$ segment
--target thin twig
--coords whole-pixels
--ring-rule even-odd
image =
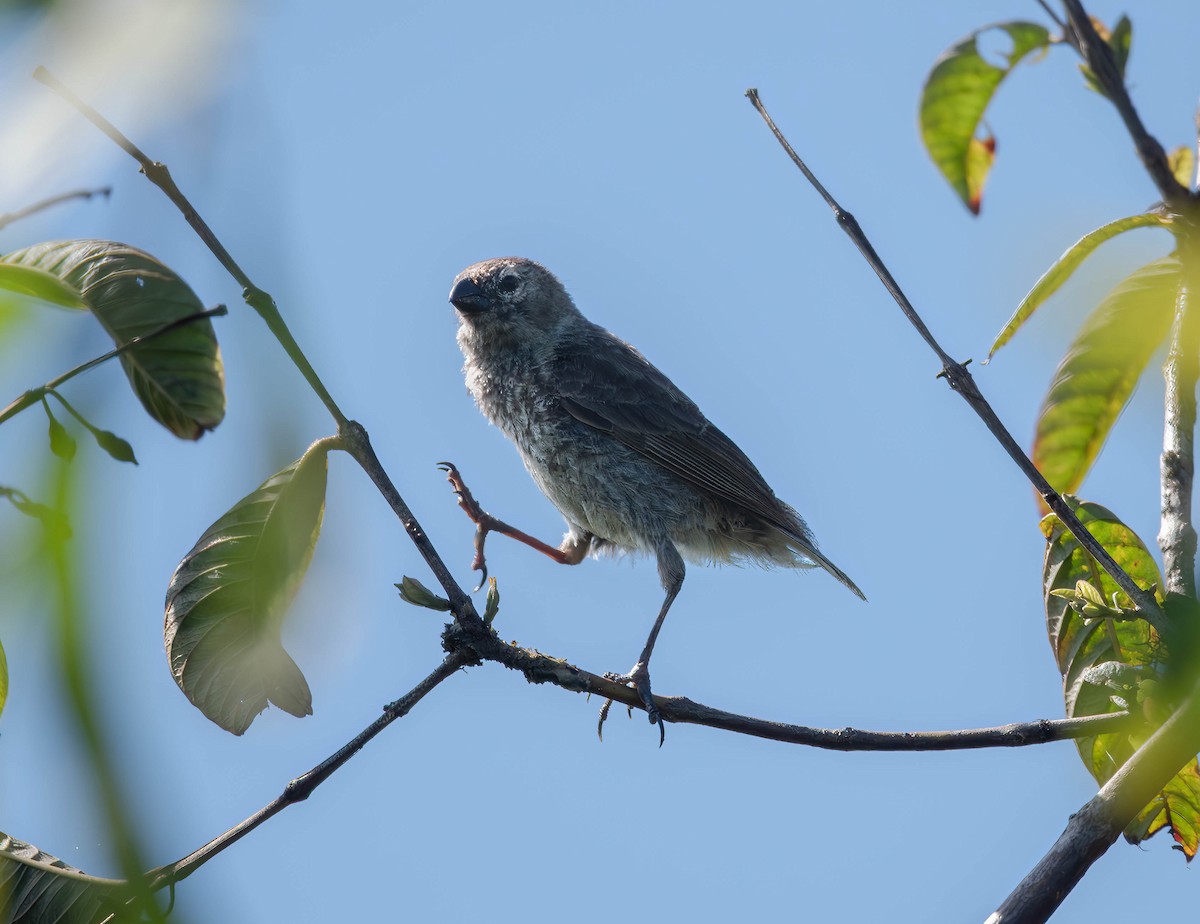
[[[1063,833],[1047,853],[987,920],[987,924],[1040,924],[1049,918],[1094,862],[1107,851],[1125,829],[1187,762],[1195,757],[1196,728],[1200,726],[1200,689],[1198,685],[1182,705],[1114,775],[1086,805],[1072,815]]]
[[[201,319],[223,316],[228,313],[225,305],[219,305],[213,308],[191,314],[172,321],[144,335],[132,338],[111,351],[83,363],[39,387],[27,391],[0,411],[0,424],[41,400],[47,394],[71,379],[146,342]]]
[[[955,750],[1025,746],[1135,729],[1141,722],[1124,713],[1018,723],[998,727],[945,731],[885,732],[852,728],[826,729],[784,723],[731,713],[696,702],[685,697],[655,695],[655,703],[665,721],[699,725],[781,742],[838,751],[876,751],[899,752]],[[444,646],[452,653],[467,651],[474,660],[495,662],[523,674],[530,683],[549,683],[576,693],[594,694],[634,708],[645,709],[636,690],[549,655],[505,642],[490,630],[478,634],[450,624],[443,637]]]
[[[471,661],[470,655],[464,652],[448,655],[441,665],[404,696],[385,707],[379,717],[339,750],[307,772],[288,783],[280,795],[253,815],[187,856],[169,865],[150,871],[145,878],[148,889],[155,891],[181,881],[189,876],[210,860],[265,822],[290,806],[308,798],[313,791],[394,721],[407,715],[415,705],[437,686]]]
[[[842,209],[795,151],[769,115],[756,90],[751,89],[745,94],[792,160],[832,210],[839,225],[848,235],[916,330],[942,363],[942,373],[951,388],[963,397],[1020,468],[1049,507],[1076,538],[1096,559],[1133,602],[1139,613],[1161,633],[1166,631],[1168,624],[1152,593],[1141,589],[1082,524],[1061,496],[1047,481],[1005,426],[979,390],[965,363],[957,362],[943,350],[905,295],[852,214]]]
[[[163,191],[231,276],[241,285],[243,298],[263,319],[339,426],[345,423],[346,419],[294,338],[269,294],[256,286],[233,258],[172,179],[165,164],[152,160],[110,122],[43,67],[39,66],[33,76],[69,103],[139,163],[142,173],[155,185]]]
[[[1161,522],[1158,542],[1163,555],[1165,590],[1170,593],[1194,599],[1196,595],[1195,570],[1197,534],[1192,521],[1192,502],[1194,467],[1194,436],[1197,414],[1196,386],[1200,370],[1200,312],[1195,311],[1192,301],[1200,296],[1200,250],[1185,238],[1181,245],[1182,281],[1177,298],[1168,354],[1163,368],[1165,383],[1164,420],[1164,440],[1160,466],[1161,484]]]
[[[79,199],[88,200],[95,196],[101,195],[107,199],[111,194],[112,188],[107,186],[95,189],[81,189],[61,194],[41,200],[22,209],[0,215],[0,230],[6,227],[11,223],[70,200]]]
[[[1060,18],[1055,10],[1044,0],[1035,0],[1043,10],[1052,20],[1065,35],[1067,29],[1067,24]]]
[[[1063,0],[1070,26],[1071,42],[1085,61],[1107,96],[1116,107],[1135,145],[1138,155],[1166,204],[1175,208],[1181,208],[1192,201],[1192,194],[1173,176],[1163,147],[1147,130],[1133,104],[1110,47],[1097,33],[1080,0]]]

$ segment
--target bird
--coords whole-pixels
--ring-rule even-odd
[[[686,560],[700,564],[754,563],[792,568],[822,568],[862,599],[867,599],[852,579],[820,551],[813,534],[798,511],[779,499],[747,455],[703,414],[695,402],[632,346],[583,316],[557,276],[532,259],[505,256],[474,263],[456,276],[448,298],[458,317],[457,342],[464,356],[464,379],[481,412],[514,443],[532,479],[565,519],[568,530],[556,548],[486,514],[468,492],[456,468],[443,462],[465,508],[477,524],[475,568],[484,570],[483,540],[490,529],[508,534],[566,565],[614,551],[653,555],[665,595],[645,645],[632,670],[606,677],[633,687],[663,742],[666,733],[652,694],[649,665],[663,623],[684,582]]]

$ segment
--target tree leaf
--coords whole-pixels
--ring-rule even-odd
[[[923,141],[932,159],[959,197],[973,213],[979,213],[983,187],[994,158],[994,138],[977,138],[977,132],[985,112],[1001,82],[1021,60],[1033,51],[1046,48],[1051,44],[1050,33],[1042,26],[1033,22],[1012,21],[988,26],[969,35],[943,53],[928,76],[922,94],[920,122]],[[978,51],[979,34],[994,29],[1003,30],[1012,41],[1011,50],[1004,57],[1008,66],[1001,67],[989,62]]]
[[[105,241],[79,240],[39,244],[7,255],[0,264],[34,269],[55,276],[74,289],[119,346],[157,330],[172,321],[203,311],[203,304],[181,278],[149,254],[128,245]],[[222,422],[225,408],[223,367],[211,320],[205,318],[164,333],[122,354],[120,360],[135,393],[151,416],[181,438],[196,439]]]
[[[1188,189],[1192,189],[1196,181],[1196,156],[1194,148],[1184,144],[1172,150],[1168,155],[1168,165],[1175,179],[1183,186]]]
[[[1032,459],[1056,491],[1075,492],[1096,459],[1115,422],[1128,401],[1151,356],[1169,332],[1181,280],[1181,265],[1174,255],[1143,266],[1116,286],[1086,321],[1057,368],[1039,414]]]
[[[71,531],[68,520],[62,512],[32,500],[23,492],[18,489],[0,485],[0,498],[6,499],[22,514],[40,520],[45,529],[66,539],[71,537]]]
[[[62,424],[51,412],[47,403],[44,399],[42,403],[48,418],[48,433],[50,446],[52,453],[68,462],[72,461],[77,451],[77,443]]]
[[[7,700],[9,685],[9,675],[6,655],[2,644],[0,644],[0,713],[2,713]]]
[[[120,909],[127,894],[127,887],[124,881],[89,876],[31,845],[0,833],[0,922],[7,924],[96,924]]]
[[[987,361],[1010,340],[1023,323],[1051,296],[1064,284],[1089,255],[1103,243],[1123,232],[1139,227],[1156,227],[1169,228],[1172,223],[1170,217],[1157,213],[1143,213],[1113,221],[1087,234],[1064,252],[1037,282],[1021,302],[990,348]]]
[[[320,531],[326,486],[328,441],[317,441],[300,458],[261,485],[210,526],[176,569],[167,592],[164,630],[166,649],[174,679],[190,700],[212,721],[235,734],[241,735],[269,702],[300,718],[312,713],[311,694],[305,678],[281,644],[282,620],[308,566]]]
[[[31,297],[63,307],[75,309],[87,309],[88,305],[77,288],[65,282],[58,276],[36,267],[0,262],[0,290]]]
[[[1066,715],[1076,717],[1118,711],[1108,686],[1087,682],[1085,675],[1095,678],[1107,673],[1100,668],[1108,661],[1135,666],[1152,677],[1169,656],[1161,640],[1145,620],[1085,619],[1071,608],[1067,599],[1053,591],[1074,587],[1079,580],[1092,584],[1104,600],[1112,600],[1114,593],[1123,608],[1131,602],[1053,514],[1044,517],[1039,526],[1048,540],[1043,571],[1043,590],[1050,643],[1063,678]],[[1194,758],[1139,815],[1126,831],[1126,838],[1136,843],[1168,825],[1188,859],[1195,854],[1200,823],[1200,778]],[[1067,497],[1068,503],[1086,527],[1142,589],[1161,588],[1163,582],[1154,558],[1140,538],[1105,507]],[[1143,726],[1132,732],[1114,732],[1075,740],[1084,765],[1101,784],[1107,781],[1147,739],[1151,730]],[[1162,593],[1156,590],[1156,598],[1162,603]]]
[[[137,464],[137,460],[132,446],[125,440],[110,431],[93,429],[92,433],[98,445],[115,460]]]

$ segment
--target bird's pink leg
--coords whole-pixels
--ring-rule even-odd
[[[582,541],[565,539],[560,547],[552,546],[502,521],[483,510],[466,485],[456,467],[451,462],[440,462],[438,467],[447,473],[447,481],[451,484],[460,506],[477,527],[474,539],[474,556],[471,569],[482,572],[481,580],[477,590],[486,582],[487,570],[484,552],[484,545],[489,532],[497,532],[514,539],[546,555],[560,564],[573,565],[580,563],[587,554],[590,544],[590,537]]]

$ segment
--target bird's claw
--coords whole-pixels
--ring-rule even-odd
[[[463,480],[456,466],[452,462],[444,461],[437,464],[439,469],[445,473],[461,508],[477,527],[474,539],[474,554],[471,569],[482,573],[479,583],[471,593],[477,593],[486,584],[488,573],[484,553],[484,547],[487,535],[491,530],[495,521],[493,517],[482,509]]]
[[[645,663],[639,662],[627,674],[607,673],[603,676],[608,680],[633,686],[637,692],[651,724],[657,724],[660,732],[660,748],[665,741],[665,725],[660,712],[654,702],[648,668]],[[598,727],[598,734],[602,741],[602,730],[613,700],[606,700],[600,711]]]

